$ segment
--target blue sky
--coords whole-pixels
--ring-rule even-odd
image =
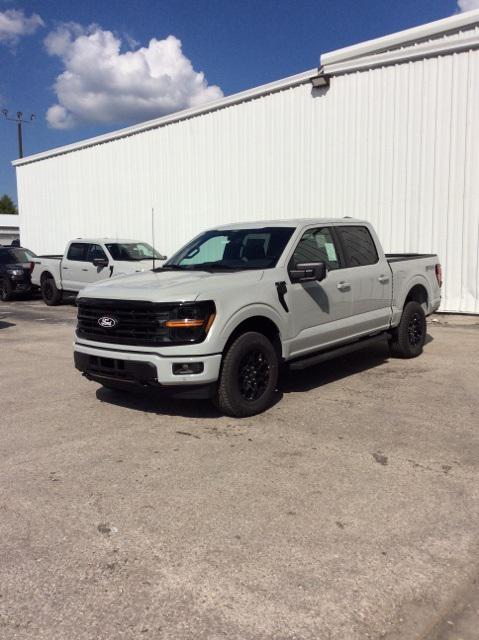
[[[80,3],[63,0],[0,1],[0,107],[38,116],[33,124],[25,126],[24,143],[26,155],[65,144],[100,133],[265,83],[317,66],[321,53],[448,16],[459,11],[456,0],[294,0],[122,0],[84,0]],[[9,162],[17,156],[15,124],[0,119],[0,195],[5,192],[16,198],[15,176]],[[472,8],[479,0],[459,0],[464,8]]]

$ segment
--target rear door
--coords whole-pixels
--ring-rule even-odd
[[[77,241],[79,242],[71,242],[68,248],[66,256],[61,262],[61,268],[62,288],[66,290],[75,291],[79,291],[84,285],[84,280],[86,272],[88,272],[88,263],[87,256],[89,247],[89,243]]]
[[[352,297],[352,313],[354,317],[355,332],[360,333],[368,333],[389,327],[391,315],[392,283],[392,275],[389,265],[382,252],[377,245],[368,227],[363,225],[337,225],[335,230],[347,268],[347,280],[351,287]]]
[[[324,261],[329,269],[326,278],[320,282],[314,281],[302,283],[288,283],[288,305],[290,309],[291,332],[292,338],[289,351],[289,357],[299,356],[345,339],[349,332],[349,321],[352,314],[352,292],[338,243],[330,227],[313,227],[305,230],[293,251],[288,263],[288,272],[298,263]]]

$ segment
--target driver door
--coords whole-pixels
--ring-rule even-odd
[[[288,264],[288,272],[298,263],[325,261],[328,271],[325,279],[320,282],[314,281],[288,284],[288,304],[290,308],[292,337],[289,357],[305,355],[322,347],[326,347],[347,338],[350,333],[348,329],[353,310],[351,285],[348,281],[348,269],[344,267],[344,261],[332,229],[327,227],[306,229],[293,251]]]

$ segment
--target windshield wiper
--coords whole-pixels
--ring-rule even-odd
[[[164,266],[157,267],[151,271],[157,272],[165,270],[183,270],[187,267],[179,265],[178,265],[162,265]]]
[[[219,271],[223,270],[224,271],[241,270],[246,268],[238,265],[234,265],[220,264],[216,262],[207,262],[205,263],[196,264],[180,265],[176,264],[164,265],[164,266],[155,268],[153,271],[171,270],[194,271],[192,270],[203,271]]]
[[[208,262],[204,263],[191,265],[187,265],[191,268],[195,270],[206,270],[204,271],[213,270],[239,270],[243,267],[225,264],[220,264],[216,262]]]

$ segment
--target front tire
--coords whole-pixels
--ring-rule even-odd
[[[43,300],[48,306],[55,306],[61,303],[62,297],[62,291],[57,288],[54,279],[51,277],[47,277],[42,280],[41,285],[41,292]]]
[[[393,331],[390,345],[392,354],[398,357],[405,358],[413,358],[418,356],[422,353],[426,338],[427,328],[426,317],[423,307],[417,302],[411,301],[406,304],[403,310],[401,320],[397,328]]]
[[[239,336],[232,342],[223,359],[215,400],[215,404],[222,413],[234,417],[247,417],[263,412],[272,405],[278,378],[279,362],[278,355],[271,341],[262,334],[255,332],[248,332]]]
[[[0,282],[0,299],[5,302],[13,299],[13,287],[9,279],[2,279]]]

